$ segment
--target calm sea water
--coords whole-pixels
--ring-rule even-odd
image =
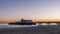
[[[8,25],[8,23],[4,23],[6,24],[0,24],[0,28],[11,28],[22,27],[20,28],[25,27],[35,27],[39,25],[49,25],[46,23],[38,24],[38,23],[35,25]],[[58,25],[55,23],[50,23],[52,24],[48,24],[51,25]]]
[[[4,24],[0,24],[0,28],[11,28],[22,27],[34,27],[39,25],[8,25],[8,23]]]

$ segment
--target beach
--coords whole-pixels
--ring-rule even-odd
[[[0,28],[0,34],[60,34],[60,25],[50,25],[46,26],[42,25],[40,25],[36,27],[26,27],[22,28],[24,27],[20,28],[21,27],[13,28]]]

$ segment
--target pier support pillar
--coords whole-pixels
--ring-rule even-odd
[[[57,25],[60,25],[60,23],[57,23]]]
[[[49,25],[50,25],[50,23],[46,23]]]

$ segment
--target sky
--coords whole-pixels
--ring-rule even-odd
[[[0,22],[9,22],[18,21],[22,18],[26,19],[30,19],[34,21],[60,21],[60,0],[0,0]]]

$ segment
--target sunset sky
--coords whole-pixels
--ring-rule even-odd
[[[0,22],[9,22],[18,21],[22,18],[27,19],[32,19],[34,21],[60,21],[60,0],[0,0]]]

